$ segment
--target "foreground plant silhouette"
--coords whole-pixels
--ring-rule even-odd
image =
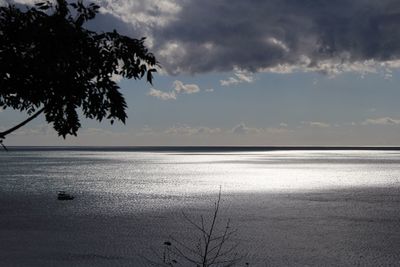
[[[69,3],[65,0],[57,0],[55,5],[49,1],[38,3],[32,7],[27,7],[23,10],[14,5],[0,6],[0,108],[4,109],[9,108],[29,113],[30,117],[14,127],[0,133],[0,144],[7,135],[21,127],[44,112],[47,122],[51,123],[60,136],[76,135],[80,125],[77,109],[80,109],[86,118],[99,120],[108,119],[113,123],[115,119],[125,122],[127,116],[125,110],[127,106],[125,101],[114,78],[118,76],[130,79],[140,79],[145,76],[148,82],[152,83],[152,74],[158,64],[153,54],[148,51],[144,44],[145,39],[135,39],[122,35],[115,31],[98,33],[85,28],[84,24],[88,21],[94,19],[100,7],[92,3],[86,6],[79,0],[75,3]]]
[[[186,214],[182,212],[183,219],[191,226],[195,229],[195,235],[197,239],[196,243],[192,245],[188,245],[176,238],[170,236],[170,240],[164,242],[162,254],[158,253],[153,249],[156,260],[147,260],[152,266],[199,266],[204,267],[221,266],[236,266],[245,256],[239,255],[238,250],[239,243],[232,241],[237,231],[231,227],[229,218],[226,222],[222,230],[217,229],[221,197],[221,191],[220,189],[217,200],[214,204],[214,209],[211,217],[208,222],[204,216],[200,216],[200,221],[198,224]],[[247,262],[244,266],[248,266]]]

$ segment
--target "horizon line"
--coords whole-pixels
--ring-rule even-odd
[[[291,150],[400,150],[400,146],[85,146],[79,145],[77,146],[6,146],[10,149],[23,150],[63,150],[106,150],[113,151],[111,150],[122,151],[200,151],[214,150],[227,151],[268,151]]]

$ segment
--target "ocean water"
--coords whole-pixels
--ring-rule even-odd
[[[255,152],[165,152],[104,151],[38,150],[20,150],[0,154],[0,191],[21,192],[32,194],[53,194],[58,190],[63,189],[79,194],[105,194],[112,193],[142,195],[159,195],[163,196],[212,193],[221,185],[225,193],[256,192],[278,192],[333,189],[358,187],[395,186],[400,185],[400,151],[277,151]]]
[[[100,149],[20,149],[0,153],[0,266],[142,266],[146,264],[145,258],[157,257],[150,251],[159,249],[161,243],[172,235],[185,240],[196,232],[182,219],[181,212],[185,212],[195,219],[210,214],[219,189],[222,191],[221,224],[229,218],[238,230],[237,240],[240,244],[240,251],[253,266],[355,266],[400,265],[400,151],[392,150],[282,150],[256,151],[215,149],[196,151],[181,149],[160,150]],[[57,190],[64,190],[76,196],[73,201],[56,201]]]

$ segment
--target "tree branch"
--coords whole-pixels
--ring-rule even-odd
[[[5,139],[5,136],[18,129],[23,126],[29,122],[34,119],[43,112],[45,108],[43,107],[35,113],[25,120],[17,125],[3,132],[0,132],[0,140]]]

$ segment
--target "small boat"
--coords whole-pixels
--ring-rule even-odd
[[[60,200],[72,200],[75,198],[72,195],[68,194],[64,191],[58,191],[58,194],[57,199]]]

